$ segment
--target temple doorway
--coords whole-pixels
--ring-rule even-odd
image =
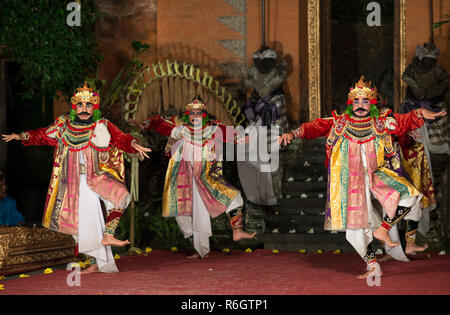
[[[321,43],[322,57],[321,61],[322,91],[322,106],[323,116],[329,116],[334,109],[341,113],[345,109],[349,87],[359,80],[360,76],[363,75],[374,84],[385,102],[390,105],[394,104],[395,42],[395,0],[388,0],[374,3],[376,7],[368,5],[372,1],[346,0],[335,1],[331,0],[322,0],[321,5]],[[377,25],[369,26],[370,22],[375,21],[378,13],[379,19]]]

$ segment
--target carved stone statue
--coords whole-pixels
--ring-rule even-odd
[[[423,108],[428,109],[434,112],[438,112],[443,109],[446,110],[446,96],[449,85],[449,76],[446,70],[439,64],[438,59],[440,53],[438,48],[432,43],[426,43],[422,46],[416,46],[416,55],[412,62],[406,69],[402,78],[408,85],[406,99],[401,105],[401,112],[406,113],[418,108]],[[431,120],[427,120],[423,132],[423,141],[426,141],[430,152],[441,154],[450,154],[449,143],[450,142],[448,116],[444,116]]]
[[[275,145],[279,135],[286,131],[289,127],[286,112],[286,104],[284,92],[282,87],[287,75],[287,66],[285,60],[277,60],[277,55],[275,51],[267,47],[263,47],[255,52],[253,56],[254,65],[248,68],[244,81],[245,87],[253,90],[251,95],[247,102],[245,113],[250,123],[250,128],[255,127],[253,131],[257,138],[264,136],[261,131],[267,129],[267,152],[270,156],[270,161],[266,162],[262,162],[258,155],[258,161],[238,162],[238,166],[239,176],[245,193],[248,200],[256,204],[269,206],[277,204],[277,199],[282,197],[281,187],[283,174],[282,169],[282,164],[279,158],[279,147]],[[255,146],[250,146],[249,151],[262,149]],[[278,162],[274,163],[274,159],[278,159]],[[275,151],[271,148],[277,147]]]

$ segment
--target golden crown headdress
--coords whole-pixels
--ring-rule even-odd
[[[186,106],[186,110],[188,111],[199,110],[206,110],[206,103],[198,99],[194,99],[190,104],[189,102]]]
[[[84,82],[84,86],[80,88],[77,88],[77,92],[75,93],[71,99],[72,107],[81,102],[89,102],[93,104],[94,104],[94,109],[98,109],[100,101],[100,96],[96,93],[94,89],[88,87],[86,82]]]
[[[355,98],[367,98],[371,100],[376,100],[377,98],[377,90],[375,86],[373,88],[370,80],[367,84],[365,81],[365,77],[361,76],[360,80],[355,85],[355,86],[350,88],[350,92],[348,94],[348,99],[351,103]]]

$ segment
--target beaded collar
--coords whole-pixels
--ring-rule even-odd
[[[185,128],[183,128],[182,133],[182,137],[187,141],[195,145],[202,146],[203,146],[209,141],[215,138],[215,132],[217,129],[217,125],[215,124],[209,124],[204,126],[200,129],[195,129],[195,130],[190,126],[186,124],[185,123]]]
[[[371,140],[375,137],[373,125],[373,121],[372,117],[366,118],[353,117],[348,119],[348,122],[345,131],[344,136],[350,140],[356,142],[363,143],[367,142]]]
[[[385,121],[386,119],[385,114],[378,117],[365,117],[363,118],[355,116],[350,117],[346,114],[339,116],[333,111],[333,117],[335,122],[334,127],[332,133],[329,138],[328,144],[331,144],[335,137],[343,136],[350,140],[354,142],[361,143],[365,143],[373,140],[376,136],[380,136],[386,133]]]
[[[96,125],[96,123],[88,124],[90,125],[83,124],[76,122],[68,122],[67,127],[62,133],[61,138],[64,144],[70,148],[70,150],[75,151],[81,150],[89,146],[90,141]]]

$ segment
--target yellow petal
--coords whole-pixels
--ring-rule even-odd
[[[5,290],[4,285],[0,285],[0,290]]]
[[[145,253],[149,253],[153,250],[151,249],[153,248],[147,247],[145,251],[147,252]]]
[[[137,247],[136,252],[138,255],[142,254],[142,251],[138,248]]]
[[[0,280],[5,280],[6,278],[4,276],[0,276]]]
[[[245,251],[245,252],[250,253],[253,251],[249,248],[248,247]]]
[[[24,274],[20,274],[19,278],[26,278],[31,276]]]
[[[116,253],[114,256],[114,259],[120,259],[120,255]]]
[[[227,253],[231,252],[230,251],[230,249],[229,248],[226,248],[222,249],[222,252]]]
[[[53,273],[53,270],[50,268],[48,268],[44,270],[44,274],[48,274]]]
[[[334,251],[333,254],[341,254],[341,250],[339,249],[338,249]]]
[[[306,249],[300,249],[299,252],[302,253],[306,253]]]
[[[320,248],[318,251],[317,249],[317,254],[322,254],[323,252]]]
[[[275,249],[271,252],[275,253],[279,253],[279,250]]]
[[[178,250],[177,247],[172,247],[171,250],[172,252],[176,252]]]

